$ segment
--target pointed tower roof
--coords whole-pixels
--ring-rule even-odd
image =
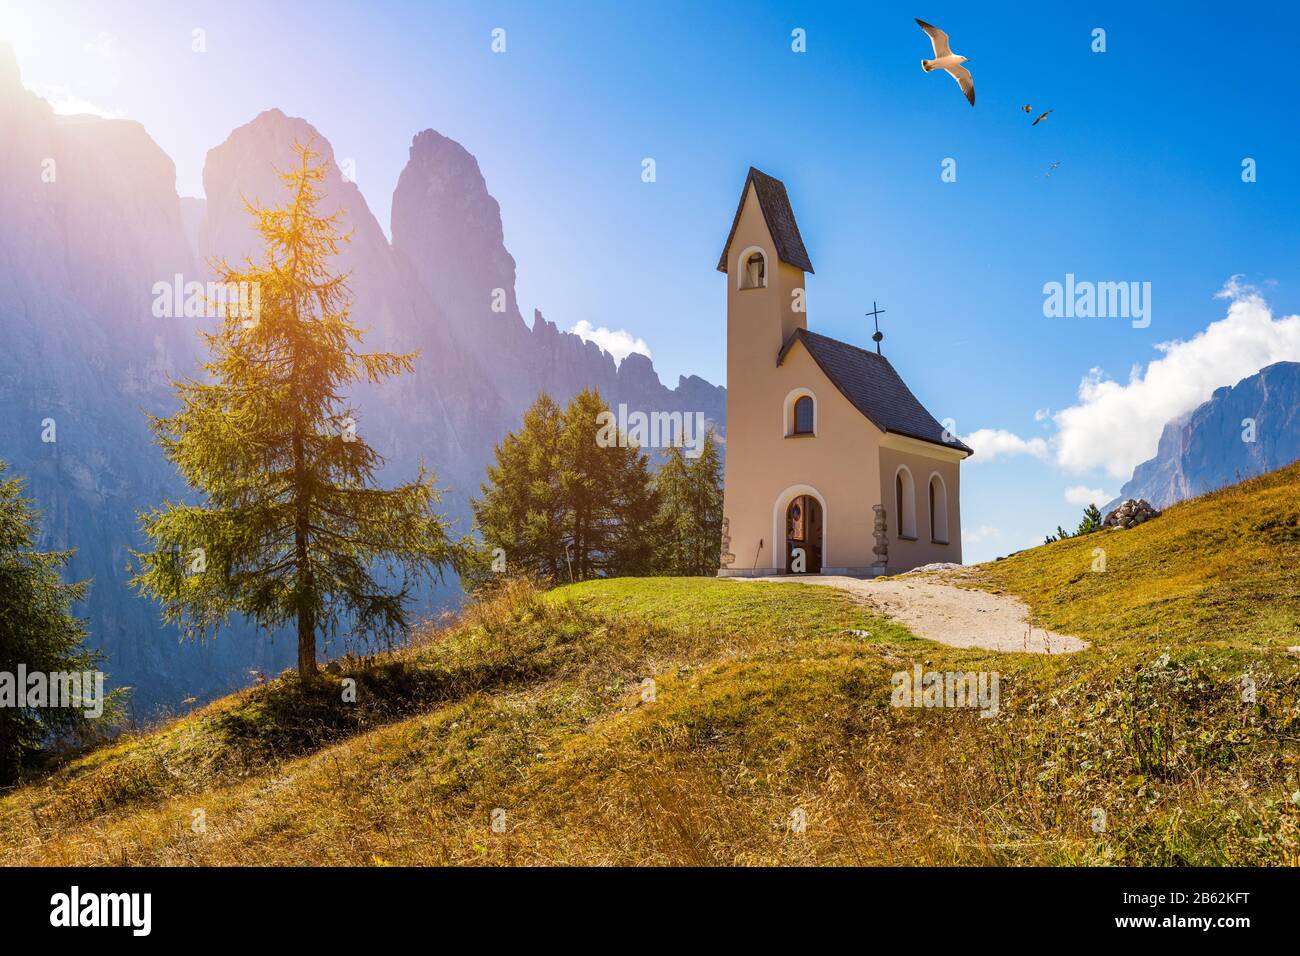
[[[775,242],[777,255],[780,260],[810,273],[814,272],[797,225],[784,184],[779,180],[765,174],[751,166],[745,183],[731,228],[717,267],[720,272],[727,273],[728,253],[736,232],[750,185],[753,184],[767,227]]]

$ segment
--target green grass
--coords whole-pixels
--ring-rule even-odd
[[[1300,464],[1171,507],[1158,519],[1128,530],[1100,532],[1043,546],[982,567],[974,580],[985,589],[1013,593],[1028,601],[1040,624],[1107,644],[1190,645],[1280,649],[1300,643]],[[1104,551],[1105,572],[1092,571],[1098,547]]]
[[[775,588],[760,583],[709,578],[664,578],[629,578],[586,582],[559,588],[548,594],[549,601],[570,601],[608,616],[632,616],[658,623],[665,628],[733,636],[771,632],[795,639],[843,635],[849,631],[870,631],[871,640],[904,643],[917,640],[904,627],[870,613],[849,595],[813,585],[784,584]]]
[[[1093,642],[1085,653],[1049,657],[953,649],[916,638],[841,592],[825,587],[700,579],[625,579],[582,583],[543,594],[518,581],[468,607],[460,619],[422,629],[408,649],[352,662],[305,695],[291,674],[216,702],[181,719],[90,752],[0,798],[0,862],[48,864],[1023,864],[1297,864],[1300,849],[1300,661],[1284,652],[1297,638],[1298,543],[1293,533],[1300,467],[1177,507],[1142,527],[1061,542],[967,571],[964,584],[1020,595],[1040,623]],[[968,710],[913,710],[890,707],[891,675],[916,663],[933,670],[986,670],[1000,673],[1001,713],[987,720]],[[357,681],[357,703],[342,702],[343,679]],[[1106,572],[1090,570],[1097,546],[1106,548]],[[506,810],[505,833],[490,828],[495,808]],[[1253,680],[1255,701],[1242,700],[1242,677]],[[795,810],[808,820],[805,833],[790,829]],[[1107,813],[1102,833],[1091,826],[1097,808]],[[191,828],[201,808],[207,832]]]

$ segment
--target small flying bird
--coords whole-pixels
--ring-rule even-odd
[[[1051,177],[1052,173],[1061,165],[1061,161],[1056,161],[1051,164],[1049,170],[1045,174],[1046,177]]]
[[[1032,104],[1025,104],[1022,108],[1023,112],[1029,114],[1032,110]]]
[[[975,91],[972,77],[969,71],[960,65],[968,60],[966,56],[954,55],[951,50],[948,35],[937,27],[916,18],[917,23],[930,38],[936,58],[929,60],[922,59],[921,64],[923,71],[928,72],[941,68],[955,79],[973,108],[975,104]]]
[[[1040,122],[1047,118],[1047,116],[1054,110],[1049,109],[1037,117],[1031,124],[1031,126],[1036,126]]]

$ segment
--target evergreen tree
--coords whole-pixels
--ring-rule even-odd
[[[570,542],[574,576],[579,580],[599,576],[646,574],[651,570],[653,559],[652,524],[656,508],[647,457],[623,437],[617,442],[600,442],[600,420],[610,411],[597,391],[589,389],[580,392],[564,411],[560,442],[561,458],[560,489],[567,511],[567,537]]]
[[[28,499],[22,497],[22,481],[17,477],[5,477],[6,464],[0,461],[0,675],[8,675],[14,700],[0,705],[0,785],[12,783],[25,763],[54,737],[76,735],[87,731],[93,726],[83,707],[27,707],[27,686],[17,686],[18,665],[23,665],[28,674],[97,671],[103,656],[83,646],[86,633],[83,622],[71,614],[70,605],[84,597],[87,583],[64,583],[60,576],[73,552],[42,552],[34,550],[39,516]],[[111,719],[116,707],[104,711]]]
[[[296,626],[299,674],[305,681],[315,676],[317,639],[347,627],[356,637],[391,637],[407,626],[405,606],[415,582],[458,560],[458,552],[434,507],[440,496],[423,466],[417,480],[386,490],[374,478],[384,461],[355,431],[355,418],[343,395],[345,387],[363,380],[372,384],[412,369],[414,354],[358,353],[363,331],[351,323],[346,277],[329,271],[341,241],[337,213],[327,218],[316,213],[327,168],[310,145],[296,145],[297,167],[280,175],[290,197],[285,208],[247,207],[266,246],[263,260],[237,269],[222,261],[214,265],[227,288],[256,290],[261,310],[253,314],[229,308],[215,334],[202,333],[212,356],[203,366],[210,380],[174,382],[180,405],[175,416],[151,419],[159,445],[204,502],[196,505],[171,502],[140,516],[155,549],[139,554],[134,586],[164,604],[164,618],[192,637],[212,633],[232,614],[244,615],[267,629],[291,622]]]
[[[1102,529],[1102,517],[1099,510],[1095,504],[1089,504],[1084,510],[1083,517],[1076,531],[1075,536],[1084,535]]]
[[[691,466],[691,472],[697,535],[690,573],[697,575],[715,575],[719,567],[722,535],[723,509],[723,470],[712,428],[706,434],[701,454]]]
[[[557,581],[615,575],[647,574],[653,567],[655,499],[646,457],[635,447],[599,441],[601,413],[609,411],[597,391],[580,392],[562,412],[544,393],[528,412],[520,430],[507,436],[496,448],[495,464],[489,466],[481,497],[471,503],[486,553],[480,556],[478,576],[499,548],[505,555],[508,567]]]
[[[1103,526],[1103,520],[1099,510],[1095,504],[1090,504],[1084,509],[1083,516],[1079,525],[1073,534],[1058,525],[1056,535],[1046,536],[1044,543],[1049,544],[1057,541],[1079,536],[1102,530]]]
[[[722,506],[721,463],[711,429],[705,438],[700,456],[692,461],[676,446],[666,450],[664,463],[654,480],[660,506],[655,521],[656,566],[660,573],[685,576],[713,575],[718,570],[721,545]]]
[[[495,447],[495,462],[487,467],[487,482],[480,486],[482,497],[470,503],[487,551],[470,583],[482,580],[498,557],[504,556],[506,564],[554,581],[566,577],[566,510],[560,492],[560,446],[562,412],[550,397],[543,392],[525,415],[520,431],[509,434]]]
[[[669,447],[665,453],[665,460],[655,477],[658,507],[654,529],[656,548],[656,569],[661,573],[671,575],[691,575],[696,532],[696,490],[691,468],[680,447]]]

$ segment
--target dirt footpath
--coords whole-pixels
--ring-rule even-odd
[[[1017,598],[947,585],[931,575],[909,575],[871,579],[831,576],[799,575],[751,579],[733,578],[737,583],[751,580],[831,586],[858,595],[880,612],[902,623],[919,637],[960,648],[982,648],[999,651],[1049,654],[1070,653],[1088,648],[1088,642],[1073,636],[1057,634],[1028,624],[1028,607]]]

